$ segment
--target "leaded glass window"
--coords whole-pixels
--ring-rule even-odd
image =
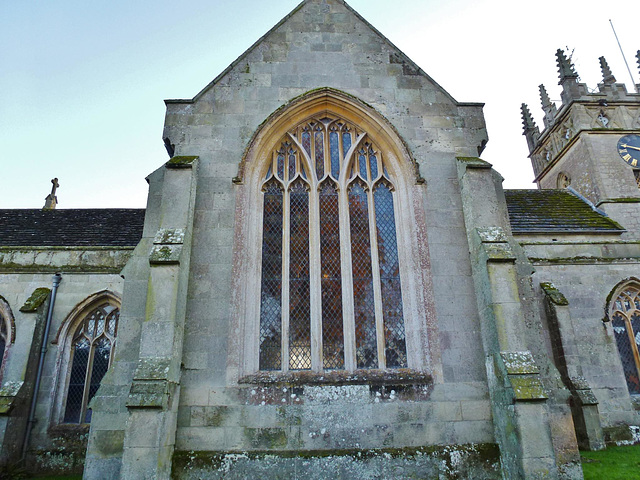
[[[63,423],[89,423],[91,419],[91,411],[88,407],[89,402],[95,395],[105,374],[112,360],[118,325],[119,309],[111,304],[105,304],[91,310],[74,332],[71,344],[71,353],[65,411]]]
[[[394,206],[394,184],[374,139],[355,125],[336,117],[322,117],[309,119],[288,132],[269,155],[262,186],[262,259],[259,342],[259,370],[276,371],[405,368],[407,361],[399,261]]]
[[[640,342],[640,291],[637,287],[629,286],[623,290],[615,300],[613,304],[611,317],[613,329],[628,387],[630,393],[636,395],[640,394],[640,358],[639,352]]]

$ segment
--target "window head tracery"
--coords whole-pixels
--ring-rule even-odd
[[[68,383],[66,391],[66,400],[63,423],[89,423],[91,419],[91,411],[87,406],[96,393],[112,361],[119,320],[119,307],[109,303],[104,303],[96,307],[91,308],[73,332],[71,340],[71,348],[69,364]]]
[[[627,285],[618,295],[612,303],[610,317],[627,384],[630,394],[640,395],[640,355],[639,351],[640,345],[640,288],[636,285]]]
[[[259,340],[259,369],[264,370],[311,370],[393,368],[407,367],[407,360],[394,207],[394,187],[381,153],[368,133],[339,117],[327,115],[308,119],[286,133],[269,155],[262,186],[263,200],[262,267]]]

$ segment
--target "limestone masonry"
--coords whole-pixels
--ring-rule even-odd
[[[564,51],[556,52],[563,103],[556,106],[540,86],[545,128],[537,127],[527,105],[522,106],[523,126],[539,190],[502,190],[502,178],[481,155],[488,138],[481,103],[459,103],[342,0],[305,0],[191,100],[168,100],[163,137],[170,159],[150,175],[147,209],[57,210],[57,178],[43,210],[0,210],[0,460],[6,472],[55,473],[84,472],[85,479],[410,478],[439,479],[582,479],[579,450],[640,441],[640,97],[618,82],[602,57],[603,79],[594,92],[583,85]]]

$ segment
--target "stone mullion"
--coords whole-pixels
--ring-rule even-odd
[[[339,200],[339,218],[341,271],[342,283],[343,327],[344,340],[345,370],[350,371],[354,371],[357,366],[355,341],[356,343],[353,283],[352,260],[348,200],[348,193],[346,187],[338,190]],[[346,169],[342,172],[346,174]]]
[[[282,326],[281,341],[282,361],[281,359],[282,371],[288,371],[290,359],[289,356],[289,346],[290,294],[289,290],[290,286],[290,213],[290,190],[288,184],[283,193],[283,236],[282,240],[283,244],[282,249],[282,286],[281,309]],[[285,167],[287,166],[285,161]]]
[[[93,360],[95,352],[95,346],[94,344],[95,340],[89,340],[89,345],[90,345],[85,374],[83,394],[80,414],[79,421],[80,424],[85,423],[84,421],[86,413],[88,406],[88,399],[90,388],[90,384],[91,374],[93,366]]]
[[[321,281],[321,253],[319,223],[320,224],[318,185],[311,184],[309,199],[309,250],[310,299],[311,337],[311,367],[313,371],[322,371],[323,367],[322,348],[323,348],[322,337],[322,304]]]
[[[625,322],[627,325],[627,331],[629,338],[636,368],[638,374],[640,375],[640,355],[638,349],[637,342],[636,344],[635,334],[630,318],[631,315],[627,315],[625,311]],[[633,304],[633,301],[630,302]]]

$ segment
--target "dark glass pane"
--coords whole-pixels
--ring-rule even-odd
[[[296,159],[295,150],[294,150],[290,148],[288,158],[289,158],[288,163],[289,176],[288,179],[290,181],[295,177],[296,169]]]
[[[278,177],[282,180],[284,180],[284,173],[285,169],[284,164],[284,152],[280,153],[280,151],[277,157],[277,173]]]
[[[366,161],[365,152],[362,148],[359,153],[359,172],[361,177],[366,180],[368,179],[367,172]]]
[[[92,369],[89,384],[89,391],[87,400],[87,404],[94,397],[99,387],[102,380],[108,369],[111,349],[111,343],[107,338],[103,337],[98,340],[94,346],[93,355],[94,355]],[[90,423],[91,417],[91,410],[87,410],[85,417],[84,423]]]
[[[631,344],[626,322],[624,317],[621,313],[617,312],[613,315],[612,321],[612,325],[622,364],[630,394],[640,394],[640,382]]]
[[[69,385],[67,395],[67,401],[64,419],[64,423],[79,423],[82,410],[86,376],[90,346],[89,342],[86,338],[82,338],[73,345],[73,354],[72,365],[69,380]]]
[[[311,156],[311,135],[309,131],[305,129],[302,134],[302,143],[303,147],[309,156]]]
[[[373,150],[370,151],[370,156],[369,156],[371,172],[372,180],[376,179],[378,175],[378,163],[377,158],[374,154]]]
[[[401,288],[395,223],[392,193],[386,184],[378,184],[374,192],[374,200],[380,270],[381,287],[385,340],[386,367],[391,368],[403,368],[407,366],[405,334],[403,316]]]
[[[289,280],[290,284],[289,307],[289,369],[294,370],[311,369],[311,341],[310,308],[309,252],[309,204],[308,193],[304,182],[298,180],[292,185],[290,193],[290,269]]]
[[[7,335],[7,331],[5,319],[0,314],[0,367],[2,361],[4,357],[4,352],[6,347]]]
[[[324,175],[324,145],[323,141],[324,135],[322,131],[315,131],[315,146],[316,168],[316,172],[319,181]]]
[[[350,148],[352,143],[351,142],[351,134],[348,132],[344,132],[343,135],[343,155],[345,159]]]
[[[260,370],[276,370],[281,368],[281,299],[282,277],[282,239],[283,217],[283,195],[280,184],[272,178],[265,186],[264,195],[262,262],[260,324],[260,343],[259,366]]]
[[[339,137],[337,132],[333,131],[329,135],[330,144],[331,166],[331,174],[336,180],[339,179],[340,169],[339,143]]]
[[[342,309],[341,273],[338,196],[335,185],[331,182],[325,182],[319,192],[320,222],[322,318],[323,364],[324,369],[344,369],[344,339],[343,332]]]
[[[368,205],[367,195],[362,185],[356,182],[351,188],[349,194],[349,205],[352,259],[356,345],[357,368],[378,368],[374,299],[371,260],[371,252],[369,232]]]
[[[116,309],[116,310],[111,313],[108,318],[107,332],[114,338],[117,334],[117,325],[119,318],[119,310]]]

